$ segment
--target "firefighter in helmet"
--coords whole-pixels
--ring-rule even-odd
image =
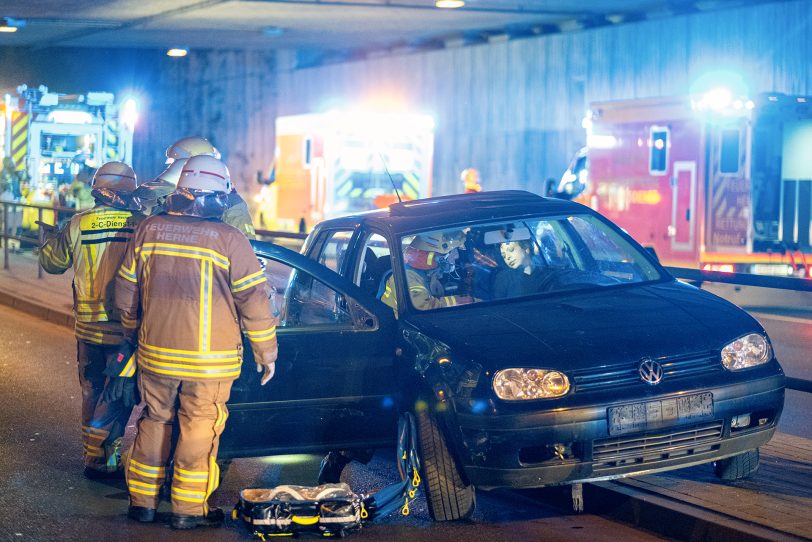
[[[460,178],[463,184],[464,193],[476,193],[482,191],[480,174],[478,170],[474,168],[466,168],[461,173]]]
[[[449,307],[473,302],[471,295],[446,295],[445,287],[441,279],[454,274],[458,255],[457,250],[464,247],[466,236],[462,230],[453,232],[434,232],[417,235],[404,250],[404,259],[409,296],[414,307],[419,310],[428,310],[441,307]],[[397,300],[393,276],[389,275],[380,300],[397,311]]]
[[[166,153],[168,167],[153,180],[143,184],[137,192],[138,197],[144,201],[145,205],[152,208],[152,214],[157,214],[163,211],[163,202],[165,197],[175,189],[183,167],[187,160],[194,156],[205,155],[220,159],[220,152],[205,138],[195,136],[179,139],[167,148]],[[250,239],[256,239],[255,231],[247,204],[233,186],[228,195],[228,206],[222,217],[222,221],[235,227]]]
[[[81,417],[84,452],[85,475],[91,478],[120,476],[120,443],[135,400],[133,387],[121,389],[114,396],[105,392],[105,372],[114,362],[123,334],[122,322],[113,302],[113,283],[124,256],[125,248],[136,226],[144,217],[139,212],[140,204],[133,194],[137,184],[135,174],[130,166],[121,162],[107,162],[96,171],[92,181],[91,193],[96,203],[94,207],[77,214],[59,231],[49,233],[39,253],[40,264],[48,273],[60,274],[73,267],[75,334],[77,341],[79,378],[82,391],[82,410]]]
[[[231,185],[227,166],[212,156],[198,155],[185,162],[175,191],[165,198],[164,213],[149,217],[140,225],[127,249],[116,283],[115,299],[122,316],[126,338],[136,347],[139,381],[145,405],[137,427],[137,434],[125,468],[130,496],[129,517],[142,522],[153,522],[166,472],[173,424],[177,421],[180,431],[174,454],[174,470],[171,483],[172,527],[180,530],[222,523],[222,511],[209,509],[207,499],[218,486],[219,470],[216,461],[220,437],[229,413],[226,406],[232,383],[241,374],[241,329],[246,333],[263,385],[273,377],[277,352],[276,327],[266,298],[266,279],[244,233],[220,220],[226,208]]]

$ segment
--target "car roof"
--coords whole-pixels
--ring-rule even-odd
[[[354,227],[360,224],[364,224],[391,231],[396,234],[419,230],[423,228],[513,217],[547,215],[590,211],[587,207],[567,200],[542,197],[527,191],[513,190],[505,190],[443,196],[396,203],[385,209],[376,210],[323,221],[318,225],[319,229]]]

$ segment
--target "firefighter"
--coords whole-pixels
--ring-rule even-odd
[[[96,203],[94,207],[77,214],[57,233],[49,235],[39,252],[39,262],[48,273],[60,274],[73,267],[75,334],[77,341],[79,378],[82,391],[82,411],[81,416],[85,474],[88,478],[121,477],[120,458],[120,442],[135,401],[132,392],[114,397],[104,397],[106,367],[112,364],[123,335],[119,314],[112,300],[112,286],[124,255],[126,244],[131,237],[135,227],[144,217],[138,212],[140,205],[132,194],[136,187],[136,177],[131,167],[121,162],[108,162],[100,167],[93,176],[91,193]]]
[[[192,156],[205,155],[220,159],[220,153],[209,141],[202,137],[192,136],[178,140],[167,148],[166,153],[168,167],[153,180],[143,184],[139,189],[137,195],[152,208],[152,214],[159,214],[163,209],[163,198],[175,189],[184,163]],[[228,206],[220,220],[235,227],[250,239],[256,239],[255,231],[247,204],[233,186],[228,195]]]
[[[478,170],[474,168],[466,168],[461,173],[460,178],[463,184],[464,193],[476,193],[482,191],[480,174]]]
[[[173,424],[177,419],[180,433],[174,455],[174,472],[171,484],[172,528],[182,529],[221,524],[223,511],[208,508],[207,500],[219,484],[219,470],[216,461],[220,437],[228,415],[226,405],[233,380],[239,376],[242,358],[241,327],[248,338],[264,385],[273,376],[277,354],[276,327],[268,306],[265,277],[247,239],[239,230],[221,221],[231,186],[228,168],[213,156],[200,155],[190,158],[184,165],[176,190],[166,198],[163,214],[151,216],[141,224],[127,250],[116,284],[116,305],[121,312],[126,338],[137,349],[139,387],[145,403],[126,470],[130,501],[128,517],[143,522],[153,522],[166,472]]]
[[[438,232],[416,235],[404,252],[404,261],[406,265],[406,275],[411,303],[419,310],[428,310],[436,308],[454,306],[473,302],[471,295],[445,295],[445,288],[440,280],[445,276],[453,274],[458,249],[465,246],[465,233],[461,231],[455,233]],[[393,308],[397,314],[397,302],[393,276],[391,274],[386,281],[381,301]]]

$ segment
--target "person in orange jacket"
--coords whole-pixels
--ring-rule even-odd
[[[219,484],[219,470],[216,461],[220,437],[228,416],[227,403],[233,381],[239,376],[242,362],[242,329],[249,340],[263,385],[273,377],[277,355],[276,326],[266,297],[266,278],[246,236],[239,230],[221,221],[231,187],[230,175],[224,163],[209,155],[192,156],[184,165],[175,191],[166,197],[163,213],[145,219],[130,242],[116,282],[115,297],[128,341],[136,351],[139,383],[145,406],[137,426],[137,434],[125,468],[130,498],[128,517],[143,522],[153,521],[166,475],[173,425],[176,421],[181,431],[174,454],[173,478],[171,483],[172,527],[180,530],[222,524],[223,511],[208,508],[208,498]],[[131,378],[122,359],[121,378]]]

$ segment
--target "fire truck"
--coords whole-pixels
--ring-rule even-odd
[[[559,193],[585,203],[620,225],[642,245],[653,247],[663,264],[721,271],[809,277],[812,269],[811,231],[812,183],[812,99],[769,92],[748,100],[720,87],[696,98],[677,97],[593,103],[583,123],[587,131],[587,147],[577,154],[559,183]]]
[[[303,221],[308,227],[324,219],[386,206],[399,200],[415,199],[431,195],[434,125],[432,117],[427,115],[404,113],[334,112],[279,117],[276,121],[276,148],[272,184],[264,188],[264,194],[259,198],[260,223],[273,229],[296,230]]]
[[[58,188],[60,184],[70,183],[82,166],[97,167],[106,161],[117,160],[131,163],[133,132],[136,112],[134,101],[128,100],[123,104],[115,104],[113,94],[106,92],[91,92],[71,95],[52,93],[44,85],[34,89],[21,84],[15,96],[6,94],[0,108],[0,155],[12,158],[15,170],[27,172],[33,189]]]

